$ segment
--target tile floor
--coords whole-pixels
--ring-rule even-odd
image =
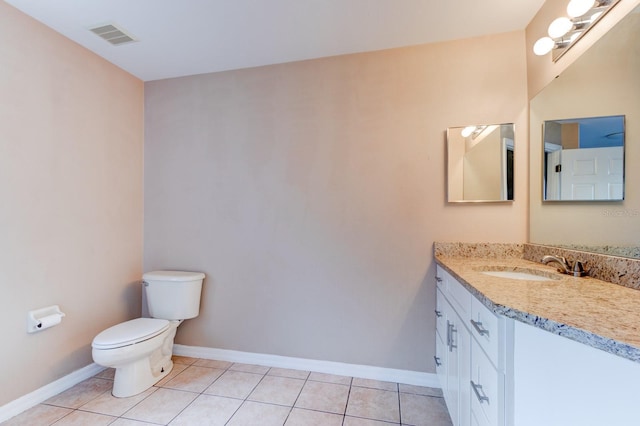
[[[113,370],[108,369],[2,424],[8,426],[24,425],[33,426],[54,425],[58,426],[81,425],[143,426],[156,425],[187,426],[210,425],[248,425],[359,426],[412,425],[450,426],[451,422],[440,390],[409,385],[309,372],[175,356],[173,371],[153,387],[141,394],[128,398],[116,398],[111,395]]]

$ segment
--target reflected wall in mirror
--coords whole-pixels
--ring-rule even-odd
[[[448,202],[488,202],[513,201],[514,174],[514,124],[479,125],[447,128],[447,137]]]
[[[640,74],[640,14],[637,7],[586,51],[559,76],[530,101],[530,242],[534,243],[637,258],[640,254],[640,167],[635,166],[640,160]],[[542,176],[543,166],[543,122],[580,117],[616,116],[625,116],[625,176],[624,201],[576,202],[543,202]]]
[[[614,116],[551,120],[545,121],[543,129],[543,196],[545,201],[619,201],[624,199],[624,116]]]

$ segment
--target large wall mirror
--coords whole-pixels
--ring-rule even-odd
[[[514,201],[514,124],[477,125],[447,128],[447,166],[448,202],[495,202]]]
[[[618,23],[560,75],[530,101],[530,242],[535,243],[630,257],[640,258],[640,167],[635,166],[640,159],[640,37],[640,8],[636,8]],[[584,117],[607,121],[615,127],[600,134],[600,139],[611,146],[616,146],[617,153],[604,160],[617,181],[607,185],[608,196],[592,197],[592,190],[576,185],[578,195],[570,203],[550,201],[564,198],[557,182],[550,188],[550,169],[555,172],[555,165],[550,165],[553,149],[564,145],[558,135],[565,131],[569,134],[578,131]],[[590,173],[594,163],[589,160],[580,165]],[[566,161],[563,161],[560,169],[565,170]]]

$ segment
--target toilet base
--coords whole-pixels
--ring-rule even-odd
[[[150,366],[150,358],[145,358],[133,363],[130,363],[116,369],[113,383],[112,395],[120,398],[133,396],[143,392],[148,389],[171,372],[174,364],[169,356],[166,361],[161,363],[155,369]]]
[[[173,367],[172,357],[173,343],[177,328],[182,321],[170,321],[171,327],[163,335],[159,336],[162,340],[159,348],[153,342],[153,338],[138,345],[149,344],[151,347],[156,346],[155,350],[153,349],[144,356],[134,361],[129,361],[126,352],[126,346],[122,353],[123,359],[128,360],[125,362],[119,362],[110,365],[116,368],[112,393],[113,396],[122,398],[136,395],[143,392],[168,375],[171,371]],[[99,355],[103,351],[96,351],[94,348],[93,354],[94,360],[99,364],[109,366],[109,363],[103,361]],[[131,349],[131,351],[137,351],[136,344]]]

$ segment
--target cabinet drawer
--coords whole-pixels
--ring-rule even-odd
[[[473,296],[472,300],[471,317],[469,323],[469,327],[472,334],[487,354],[494,366],[501,370],[503,368],[501,360],[499,358],[499,342],[503,327],[503,319],[492,312],[477,299]]]
[[[504,396],[504,375],[496,370],[484,352],[476,341],[472,338],[471,349],[471,409],[479,423],[495,426],[503,425],[504,415],[501,415],[501,410],[505,410],[502,403]]]
[[[471,302],[472,296],[470,292],[452,276],[448,272],[441,268],[438,268],[438,276],[442,278],[441,286],[444,295],[449,301],[454,309],[465,323],[471,318]]]

